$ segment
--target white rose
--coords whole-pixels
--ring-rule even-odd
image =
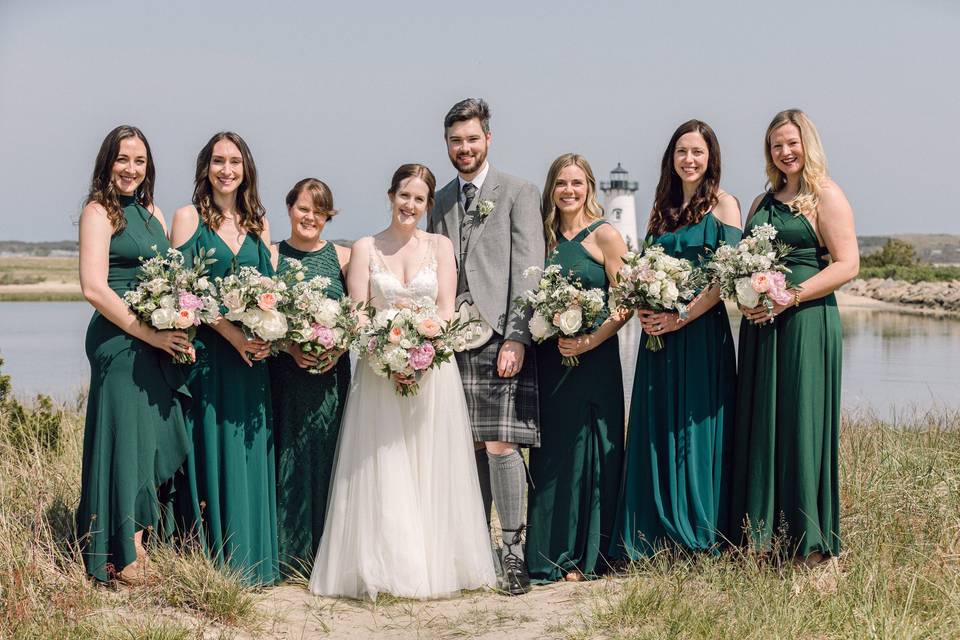
[[[254,309],[241,313],[239,318],[242,323],[249,328],[254,331],[258,330],[263,321],[263,317],[259,308],[254,308]],[[229,319],[230,314],[226,315]]]
[[[165,295],[160,298],[159,304],[161,308],[170,309],[172,310],[176,308],[176,299],[171,295]]]
[[[341,328],[336,327],[332,329],[332,331],[335,345],[341,345],[344,341],[345,331]]]
[[[665,291],[664,296],[667,301],[670,302],[677,300],[679,293],[678,288],[675,283],[671,281],[667,281],[665,285]]]
[[[649,284],[648,289],[649,296],[653,298],[658,298],[660,295],[662,285],[662,281],[658,280]]]
[[[395,308],[388,308],[376,312],[374,319],[376,326],[382,328],[389,326],[394,318],[398,315],[398,310]]]
[[[406,338],[404,338],[400,340],[399,346],[404,349],[409,349],[413,347],[413,342]]]
[[[572,307],[561,313],[559,319],[559,327],[562,332],[567,335],[572,335],[579,331],[582,325],[582,310],[578,307]]]
[[[337,301],[330,299],[325,299],[319,303],[315,316],[315,320],[320,324],[328,328],[332,328],[336,324],[336,320],[340,310],[340,305]]]
[[[278,340],[282,338],[286,335],[288,328],[286,317],[277,310],[262,310],[258,309],[262,319],[258,331],[258,335],[265,340],[270,341]]]
[[[155,278],[146,283],[146,287],[151,293],[158,294],[163,292],[167,289],[167,285],[166,281],[162,278]]]
[[[152,312],[151,317],[151,324],[158,329],[169,329],[173,328],[173,324],[176,317],[176,312],[172,309],[161,307]]]
[[[545,339],[552,328],[550,322],[539,312],[534,312],[529,322],[529,326],[532,337],[537,341],[541,341]]]
[[[736,280],[736,289],[738,302],[745,308],[752,308],[758,306],[760,294],[754,290],[749,277],[745,277]]]
[[[242,311],[242,300],[240,292],[237,290],[232,290],[223,295],[222,302],[227,307],[229,314],[236,314]]]

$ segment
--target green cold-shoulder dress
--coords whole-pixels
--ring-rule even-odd
[[[779,549],[802,556],[817,552],[835,556],[840,551],[838,467],[842,347],[841,323],[834,294],[792,306],[777,316],[773,324],[755,325],[743,319],[739,334],[737,414],[733,446],[733,489],[729,536],[735,541],[750,541],[762,549],[770,548],[773,536],[781,537]],[[778,231],[777,238],[793,248],[784,261],[792,271],[786,275],[790,286],[800,285],[827,266],[826,253],[806,216],[796,214],[768,193],[758,206],[744,233],[761,224],[772,224]]]
[[[109,578],[109,564],[118,572],[137,558],[133,538],[137,530],[158,528],[162,511],[157,488],[169,482],[183,463],[189,446],[181,403],[190,403],[182,374],[169,355],[124,332],[97,311],[88,325],[85,347],[91,370],[83,446],[80,499],[76,517],[77,529],[87,573],[103,582]],[[165,252],[169,245],[160,222],[131,197],[119,197],[127,226],[110,239],[108,286],[120,296],[136,286],[141,259]]]
[[[578,367],[563,366],[555,338],[536,346],[542,439],[540,448],[530,450],[529,468],[532,484],[529,493],[526,557],[531,580],[542,583],[562,579],[567,573],[576,572],[592,578],[606,567],[604,557],[610,545],[620,479],[624,444],[624,394],[618,340],[615,334],[593,349],[580,355]],[[609,283],[605,270],[582,246],[582,241],[604,221],[596,221],[568,241],[561,234],[556,252],[548,258],[548,264],[559,264],[581,280],[584,288],[607,288]]]
[[[695,551],[715,550],[723,538],[721,532],[729,507],[729,440],[734,418],[736,379],[734,345],[725,305],[721,302],[680,330],[663,335],[663,348],[656,353],[645,348],[643,333],[638,354],[629,420],[625,469],[616,523],[613,555],[634,560],[655,553],[657,549],[674,544]],[[734,244],[740,240],[741,230],[721,223],[711,212],[697,223],[646,240],[664,247],[668,255],[689,259],[695,266],[722,243]]]
[[[250,585],[272,585],[279,578],[278,568],[275,455],[268,368],[263,360],[248,366],[230,343],[208,326],[200,326],[195,342],[197,362],[187,367],[189,388],[194,399],[186,413],[186,422],[193,449],[187,458],[183,486],[178,488],[176,497],[181,526],[199,537],[201,543],[215,561],[240,572]],[[215,231],[201,221],[195,233],[180,249],[188,262],[202,249],[214,249],[216,262],[209,266],[210,278],[226,276],[244,266],[252,266],[265,275],[273,275],[269,248],[253,234],[247,234],[235,255]]]
[[[343,409],[350,382],[350,354],[343,355],[332,369],[322,374],[312,374],[300,368],[289,354],[282,353],[270,360],[277,466],[277,501],[279,553],[281,574],[288,575],[298,574],[309,576],[324,527],[328,491]],[[286,267],[285,257],[298,260],[305,266],[307,279],[323,275],[331,280],[325,295],[338,299],[345,296],[345,284],[335,246],[328,241],[320,250],[309,252],[297,250],[284,241],[279,243],[280,264],[277,269],[282,272]]]

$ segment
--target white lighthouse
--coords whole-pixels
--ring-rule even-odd
[[[638,250],[642,243],[638,241],[635,198],[635,193],[638,189],[637,183],[629,181],[628,173],[619,163],[611,173],[609,182],[601,182],[600,189],[604,195],[604,219],[617,229],[624,239],[629,249],[634,251]],[[626,415],[629,415],[637,354],[641,332],[638,320],[633,318],[619,330],[619,346],[623,380]]]
[[[628,173],[619,163],[611,173],[609,182],[601,182],[600,189],[604,196],[604,217],[612,226],[618,230],[631,250],[635,250],[641,245],[638,241],[635,199],[635,193],[638,188],[637,183],[629,181]]]

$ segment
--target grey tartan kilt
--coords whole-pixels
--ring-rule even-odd
[[[534,348],[527,347],[521,372],[512,378],[501,378],[497,372],[497,358],[503,338],[495,333],[491,340],[477,349],[456,353],[465,394],[474,442],[500,441],[531,447],[540,447],[540,440],[537,378]]]

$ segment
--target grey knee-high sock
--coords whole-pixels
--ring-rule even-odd
[[[518,450],[504,455],[496,455],[488,453],[491,489],[503,532],[502,537],[506,549],[523,559],[522,544],[514,544],[518,533],[526,523],[523,503],[526,481],[523,458]]]
[[[481,493],[482,500],[488,528],[490,527],[491,519],[491,511],[492,499],[490,470],[486,449],[475,450],[476,464]]]

